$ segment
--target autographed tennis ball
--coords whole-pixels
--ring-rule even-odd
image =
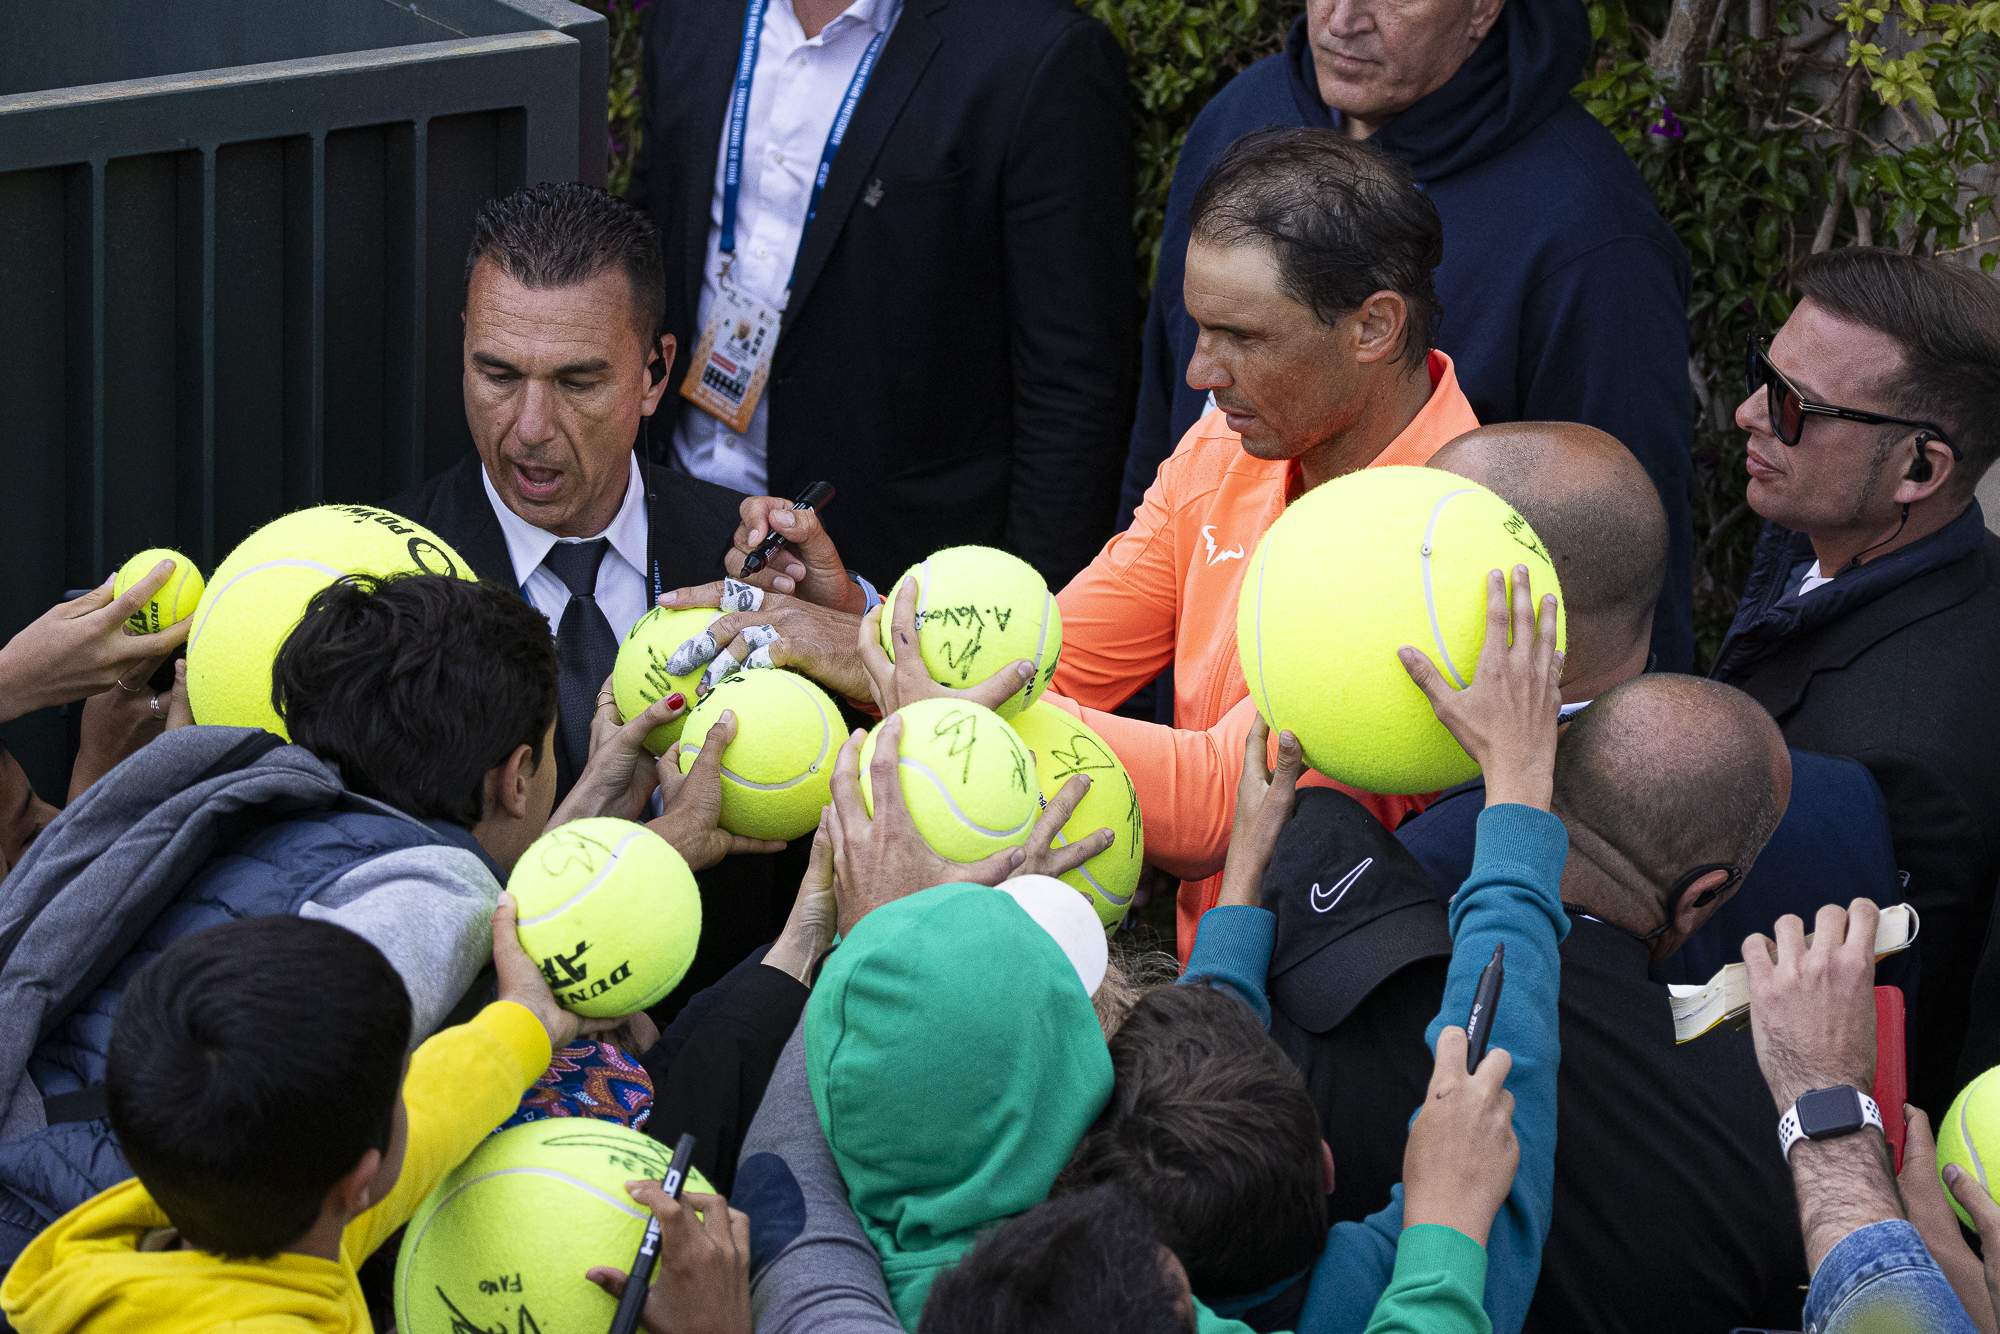
[[[1535,597],[1560,592],[1553,564],[1541,542],[1519,514],[1486,487],[1449,473],[1420,467],[1368,468],[1322,484],[1291,504],[1262,538],[1245,572],[1238,605],[1238,652],[1249,694],[1272,729],[1294,731],[1312,768],[1362,790],[1399,794],[1431,792],[1475,777],[1477,766],[1445,729],[1398,659],[1397,648],[1410,644],[1427,654],[1446,683],[1460,689],[1470,682],[1485,639],[1488,571],[1526,565]],[[1563,646],[1566,624],[1559,611],[1556,646]]]
[[[277,653],[300,619],[309,600],[337,578],[354,572],[380,576],[418,572],[475,579],[466,562],[432,531],[387,510],[362,505],[325,505],[288,514],[251,533],[214,571],[197,606],[187,649],[187,682],[191,708],[197,723],[259,728],[290,738],[272,705],[271,668]]]
[[[165,584],[127,620],[127,629],[134,634],[152,633],[179,623],[194,614],[205,587],[203,576],[190,558],[172,549],[153,548],[139,552],[121,566],[114,577],[113,597],[120,597],[147,576],[161,560],[172,560],[176,565]]]
[[[1144,847],[1139,799],[1127,770],[1098,734],[1070,713],[1045,700],[1037,702],[1009,721],[1033,753],[1043,809],[1072,777],[1081,773],[1092,779],[1090,788],[1054,842],[1059,847],[1108,827],[1114,834],[1113,846],[1059,878],[1086,896],[1107,930],[1121,923],[1129,909],[1143,865]]]
[[[776,668],[744,670],[716,685],[687,717],[680,744],[679,765],[684,774],[692,767],[708,733],[725,709],[734,713],[738,732],[722,757],[722,828],[748,838],[791,840],[812,832],[831,796],[830,784],[835,760],[846,735],[836,704],[818,685],[796,673]]]
[[[680,982],[695,954],[701,927],[701,901],[694,877],[679,852],[647,826],[609,816],[573,820],[544,833],[522,854],[507,883],[517,907],[516,933],[524,950],[536,961],[560,1005],[588,1017],[617,1017],[641,1011],[663,999]]]
[[[890,591],[881,611],[881,644],[894,661],[893,627],[896,598],[905,579],[918,581],[916,620],[920,653],[932,680],[958,689],[975,684],[1023,659],[1034,665],[1036,673],[997,709],[1002,717],[1011,717],[1038,700],[1056,671],[1062,643],[1061,610],[1038,572],[1019,557],[991,547],[963,546],[941,550],[911,568]]]
[[[627,1181],[662,1178],[672,1162],[671,1150],[636,1129],[583,1117],[529,1121],[491,1136],[439,1183],[411,1217],[398,1255],[394,1284],[395,1327],[403,1334],[457,1334],[469,1330],[601,1331],[609,1326],[617,1303],[585,1276],[594,1265],[628,1269],[651,1215],[627,1194]],[[690,1191],[713,1192],[699,1171],[690,1170],[685,1187]]]
[[[1041,808],[1033,754],[1017,733],[995,712],[976,704],[943,697],[912,702],[892,715],[903,719],[899,761],[902,794],[916,828],[931,848],[949,861],[973,863],[1003,849],[1023,845]],[[865,740],[859,760],[863,804],[872,818],[875,807],[870,764],[881,730],[880,723]]]
[[[1976,1077],[1960,1091],[1936,1127],[1936,1155],[1941,1186],[1944,1167],[1955,1163],[1995,1199],[1995,1188],[2000,1186],[2000,1172],[1995,1172],[1988,1164],[2000,1165],[2000,1067],[1995,1067]],[[1948,1186],[1943,1189],[1964,1226],[1976,1229],[1974,1221],[1952,1195]]]
[[[617,653],[612,676],[612,690],[621,722],[628,722],[660,699],[678,692],[693,701],[704,666],[677,677],[666,669],[670,657],[684,642],[702,633],[722,613],[710,608],[667,608],[655,606],[636,621]],[[663,755],[681,736],[687,720],[685,716],[651,730],[645,739],[645,747],[655,755]]]

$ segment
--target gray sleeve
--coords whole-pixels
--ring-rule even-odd
[[[747,1135],[737,1177],[735,1206],[750,1216],[752,1239],[752,1300],[756,1334],[902,1334],[876,1253],[849,1205],[845,1188],[816,1116],[807,1082],[801,1023],[784,1049]]]
[[[301,910],[301,915],[336,923],[364,937],[380,949],[406,984],[412,1003],[412,1048],[440,1027],[491,957],[491,918],[501,888],[485,865],[471,850],[432,844],[388,853],[360,864],[335,879]]]

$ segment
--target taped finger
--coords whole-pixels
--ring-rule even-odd
[[[698,695],[707,695],[714,687],[735,674],[742,665],[727,648],[717,653],[700,680],[697,690]]]
[[[764,648],[773,643],[779,638],[780,634],[772,624],[766,623],[745,627],[741,632],[740,637],[747,647],[752,650]]]
[[[723,612],[755,611],[761,609],[765,591],[760,587],[732,578],[725,578],[719,606]]]
[[[670,655],[667,665],[668,674],[675,676],[683,676],[710,662],[715,658],[719,645],[711,630],[705,630],[699,634],[684,642]]]
[[[771,647],[767,645],[754,649],[746,658],[743,664],[744,670],[753,670],[770,669],[780,666],[773,661]]]

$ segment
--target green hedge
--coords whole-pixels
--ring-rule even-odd
[[[1704,658],[1715,650],[1733,608],[1756,524],[1743,502],[1742,440],[1728,420],[1739,395],[1742,336],[1754,324],[1772,328],[1788,314],[1785,274],[1797,256],[1857,240],[1975,260],[1992,273],[2000,224],[1993,198],[1975,186],[2000,158],[2000,0],[1930,5],[1918,0],[1835,0],[1827,7],[1791,0],[1679,0],[1697,39],[1673,48],[1660,40],[1676,7],[1668,0],[1597,0],[1589,6],[1598,57],[1576,93],[1633,155],[1665,215],[1689,249],[1694,265],[1692,381],[1706,387],[1694,449],[1697,632]],[[1135,277],[1149,285],[1168,187],[1181,141],[1199,108],[1240,69],[1275,50],[1300,7],[1297,0],[1079,0],[1129,52],[1137,165]],[[611,86],[612,184],[621,189],[639,140],[637,75],[639,19],[647,0],[588,0],[611,15],[613,63]]]

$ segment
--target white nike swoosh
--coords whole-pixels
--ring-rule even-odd
[[[1329,890],[1323,891],[1316,881],[1310,891],[1311,906],[1315,912],[1324,913],[1331,911],[1372,864],[1373,858],[1365,858],[1347,873]]]

